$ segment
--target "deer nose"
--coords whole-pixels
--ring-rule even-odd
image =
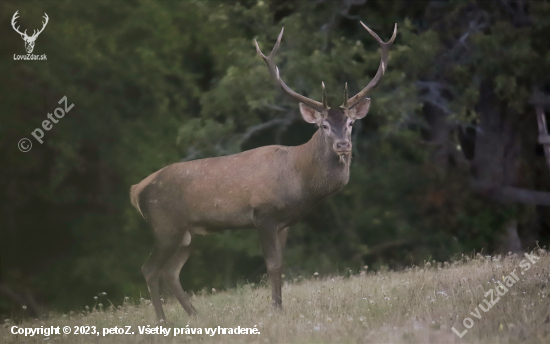
[[[337,152],[349,152],[351,149],[351,142],[346,140],[344,141],[339,141],[335,142],[334,146],[334,150]]]

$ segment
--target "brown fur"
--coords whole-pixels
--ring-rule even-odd
[[[143,214],[139,206],[139,195],[143,189],[145,187],[153,180],[162,169],[147,177],[139,183],[132,186],[130,190],[130,197],[131,203],[142,215],[143,217]]]
[[[298,147],[270,146],[262,147],[233,155],[172,164],[152,174],[131,188],[130,196],[132,204],[154,228],[156,232],[162,229],[155,227],[155,216],[162,216],[162,221],[182,230],[195,227],[202,227],[208,232],[231,228],[255,228],[263,219],[277,224],[280,229],[295,223],[306,210],[323,199],[340,190],[349,180],[349,159],[344,163],[340,162],[337,155],[330,149],[324,149],[325,145],[322,135],[319,131],[308,143]]]

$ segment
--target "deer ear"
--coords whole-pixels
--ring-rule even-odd
[[[317,111],[308,106],[303,103],[300,102],[299,105],[300,111],[303,118],[306,122],[314,124],[318,122],[320,115]]]
[[[366,98],[362,100],[356,105],[351,109],[350,109],[348,113],[350,118],[353,120],[361,119],[365,117],[369,111],[371,103],[370,98]]]

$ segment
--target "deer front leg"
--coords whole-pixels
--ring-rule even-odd
[[[268,274],[270,279],[272,292],[272,303],[274,308],[282,308],[281,281],[283,248],[281,244],[277,227],[273,226],[259,227],[260,239]]]

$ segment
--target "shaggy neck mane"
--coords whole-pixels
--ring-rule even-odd
[[[295,152],[295,166],[301,172],[304,184],[314,192],[311,196],[323,198],[327,197],[339,191],[348,183],[351,155],[347,155],[342,158],[337,154],[333,150],[326,142],[320,128],[307,143],[296,147]]]

